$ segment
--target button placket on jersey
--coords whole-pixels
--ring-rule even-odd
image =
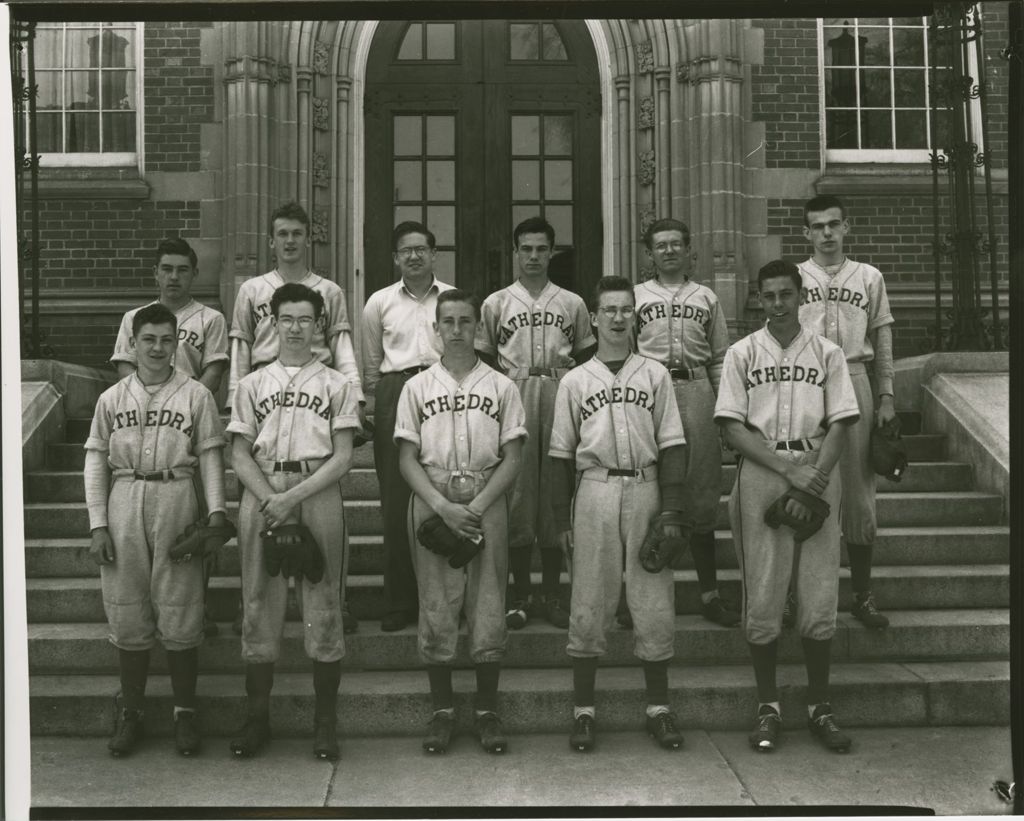
[[[626,406],[624,402],[610,404],[612,422],[616,445],[616,463],[619,468],[628,469],[633,467],[630,451],[629,427],[626,412]],[[613,387],[622,388],[622,381],[618,374],[613,381]]]
[[[470,439],[468,410],[452,411],[453,427],[453,433],[456,463],[460,470],[469,470],[469,447]],[[460,385],[453,393],[453,408],[455,398],[462,397],[464,408],[466,404],[466,390]]]

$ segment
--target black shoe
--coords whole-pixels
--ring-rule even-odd
[[[889,626],[889,620],[877,609],[871,591],[864,594],[856,594],[850,613],[866,627],[872,629],[883,629]]]
[[[262,716],[250,716],[238,736],[232,739],[230,743],[230,748],[233,754],[240,757],[251,757],[255,755],[270,741],[271,735],[268,717]]]
[[[733,627],[739,624],[741,618],[739,613],[734,609],[730,609],[721,597],[717,596],[707,603],[702,602],[701,609],[703,617],[708,620],[725,627]]]
[[[483,749],[490,753],[504,753],[507,748],[507,740],[503,732],[500,719],[495,712],[486,712],[476,717],[474,727]]]
[[[347,604],[342,607],[343,632],[347,635],[357,631],[359,624],[358,620],[351,613]]]
[[[119,716],[114,736],[108,741],[108,749],[113,756],[118,757],[130,754],[135,747],[145,736],[145,731],[142,719],[144,713],[140,710],[134,710],[122,709]]]
[[[544,601],[543,608],[544,618],[553,626],[560,629],[568,629],[570,621],[570,614],[563,608],[559,598],[556,596],[548,598]]]
[[[648,733],[654,737],[664,749],[677,749],[683,746],[683,737],[675,725],[675,715],[670,712],[662,712],[653,717],[647,717],[646,724]]]
[[[509,608],[506,613],[506,625],[508,629],[519,630],[526,626],[528,620],[527,603],[521,600],[514,602]]]
[[[394,632],[403,629],[411,623],[415,622],[415,617],[404,611],[394,611],[385,615],[381,622],[381,629],[385,632]]]
[[[585,713],[574,719],[573,729],[570,735],[569,742],[571,748],[577,751],[584,752],[591,751],[595,745],[595,721],[593,717]]]
[[[336,722],[334,716],[321,719],[317,719],[315,723],[313,753],[315,758],[333,761],[339,759],[340,753],[336,735]]]
[[[785,628],[792,628],[796,625],[797,609],[797,602],[795,596],[792,592],[788,592],[783,612],[782,623]]]
[[[193,710],[179,710],[174,718],[174,732],[176,749],[181,756],[190,756],[199,752],[201,745],[201,739],[198,728],[197,713]]]
[[[748,736],[748,740],[752,749],[758,752],[771,752],[777,746],[781,724],[781,717],[773,706],[765,704],[760,706],[757,718],[757,724],[752,732]]]
[[[428,725],[427,734],[422,743],[423,750],[428,753],[441,754],[446,752],[450,744],[454,731],[455,723],[454,716],[446,711],[442,710],[434,713]]]
[[[836,724],[829,704],[824,703],[816,706],[812,717],[808,719],[808,725],[811,732],[826,748],[832,751],[846,753],[853,742]]]

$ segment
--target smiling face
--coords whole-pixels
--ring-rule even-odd
[[[166,372],[171,369],[177,345],[177,335],[174,326],[169,323],[144,323],[132,339],[137,358],[137,363],[140,370],[152,373]]]
[[[192,283],[196,273],[188,256],[177,254],[164,254],[154,269],[155,278],[159,288],[161,301],[173,303],[188,300]]]
[[[520,234],[516,249],[516,261],[519,276],[530,278],[539,278],[547,275],[548,269],[551,259],[552,249],[551,244],[546,234],[542,232]]]
[[[591,322],[596,328],[599,343],[604,346],[612,345],[617,346],[628,344],[634,321],[635,307],[635,298],[632,290],[615,290],[601,292],[596,311],[591,313]]]
[[[672,280],[688,276],[690,269],[691,260],[689,246],[684,241],[683,233],[678,230],[666,230],[654,233],[651,238],[651,247],[647,252],[659,276]]]
[[[279,338],[280,350],[300,354],[311,349],[312,341],[317,325],[314,306],[309,301],[282,302],[274,319]]]
[[[468,301],[454,300],[441,303],[437,309],[437,319],[434,325],[435,331],[440,335],[446,355],[472,353],[478,322],[474,306]]]
[[[308,233],[305,225],[299,220],[287,218],[278,218],[273,221],[273,230],[270,243],[279,265],[284,264],[297,264],[304,261],[308,242]]]
[[[428,276],[432,274],[437,251],[430,246],[428,237],[422,233],[412,232],[404,235],[399,239],[393,257],[403,277]]]
[[[761,282],[758,297],[762,308],[765,312],[772,327],[781,330],[791,329],[799,325],[799,306],[802,298],[805,293],[805,289],[798,287],[792,277],[786,275],[767,278]]]
[[[839,260],[843,253],[843,242],[850,229],[849,222],[844,216],[842,209],[837,207],[831,207],[823,211],[811,211],[807,213],[804,235],[814,248],[815,257],[821,260]]]

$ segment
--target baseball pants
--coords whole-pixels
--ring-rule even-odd
[[[776,639],[782,631],[782,618],[791,577],[795,574],[794,590],[798,603],[796,627],[801,636],[816,640],[830,639],[835,632],[840,560],[840,536],[838,512],[841,496],[841,477],[838,468],[833,468],[828,486],[822,497],[831,506],[831,513],[819,531],[802,545],[795,545],[792,529],[785,525],[773,530],[764,521],[764,514],[773,501],[789,489],[788,481],[775,472],[741,457],[737,467],[737,476],[728,507],[741,576],[743,596],[743,627],[748,641],[754,644],[766,644]],[[816,463],[819,451],[805,452],[777,451],[777,455],[802,463]]]
[[[714,421],[715,395],[710,380],[703,376],[692,380],[673,379],[674,392],[687,444],[687,469],[684,485],[687,508],[683,512],[697,533],[714,531],[722,488],[722,460],[720,432]]]
[[[585,472],[578,485],[574,503],[572,578],[568,655],[575,657],[594,657],[603,655],[607,649],[606,633],[613,627],[624,569],[627,603],[634,622],[634,654],[643,661],[669,660],[674,654],[674,577],[670,567],[654,575],[642,569],[639,559],[639,552],[652,519],[660,510],[660,488],[656,479],[656,468],[651,467],[645,481],[616,475],[598,479],[601,469]]]
[[[296,595],[304,627],[304,648],[308,657],[319,662],[333,662],[341,659],[346,652],[341,614],[344,592],[340,587],[346,540],[343,502],[339,486],[335,484],[324,489],[296,507],[288,523],[306,525],[316,540],[324,557],[324,578],[316,585],[303,577],[295,582]],[[279,656],[286,615],[288,579],[280,575],[271,578],[265,570],[260,532],[265,527],[256,497],[246,489],[240,503],[238,528],[240,545],[243,612],[242,657],[244,662],[257,664],[275,662]],[[306,474],[276,472],[264,474],[277,493],[290,489],[305,479]]]
[[[199,646],[203,639],[203,562],[199,559],[174,565],[167,555],[177,536],[198,518],[199,506],[190,471],[187,476],[169,481],[148,481],[120,478],[113,480],[108,501],[109,533],[114,546],[115,562],[100,567],[102,596],[110,630],[110,641],[120,649],[133,651],[150,650],[158,639],[167,650],[180,651]]]
[[[428,665],[451,664],[456,657],[460,612],[465,611],[469,635],[469,655],[473,663],[496,662],[504,657],[507,644],[507,632],[505,620],[505,592],[508,575],[508,503],[506,494],[502,496],[483,514],[484,547],[466,566],[456,569],[451,568],[446,558],[431,552],[419,544],[415,534],[421,523],[436,514],[414,493],[410,501],[407,519],[409,542],[412,546],[412,559],[419,588],[418,648],[421,659]],[[432,475],[436,488],[444,493],[445,484]]]
[[[515,380],[524,406],[528,436],[522,452],[522,466],[512,493],[509,540],[510,548],[532,547],[535,542],[543,549],[556,546],[556,535],[551,500],[549,448],[558,380],[537,375]]]
[[[842,478],[842,510],[841,523],[843,535],[848,543],[863,545],[873,544],[877,528],[876,505],[876,476],[871,467],[870,458],[870,434],[875,422],[873,392],[869,376],[861,363],[849,363],[850,373],[861,417],[848,430],[848,440],[839,461],[839,468]]]

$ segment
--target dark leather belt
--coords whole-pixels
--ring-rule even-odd
[[[814,451],[813,443],[805,439],[800,440],[792,440],[776,442],[775,449],[789,451]]]
[[[644,469],[608,469],[608,476],[620,476],[637,477],[642,474]]]
[[[275,461],[273,464],[273,472],[279,472],[298,473],[309,472],[306,462],[302,461]]]
[[[134,471],[133,479],[143,481],[157,481],[172,480],[176,477],[170,468],[165,470],[149,471]]]
[[[529,370],[529,376],[539,376],[544,377],[557,378],[557,373],[555,369],[550,368],[530,367]]]
[[[397,372],[405,376],[410,377],[428,369],[429,366],[414,366],[402,370]]]
[[[674,379],[689,380],[693,379],[694,371],[688,368],[681,368],[677,369],[669,369],[670,376]]]

